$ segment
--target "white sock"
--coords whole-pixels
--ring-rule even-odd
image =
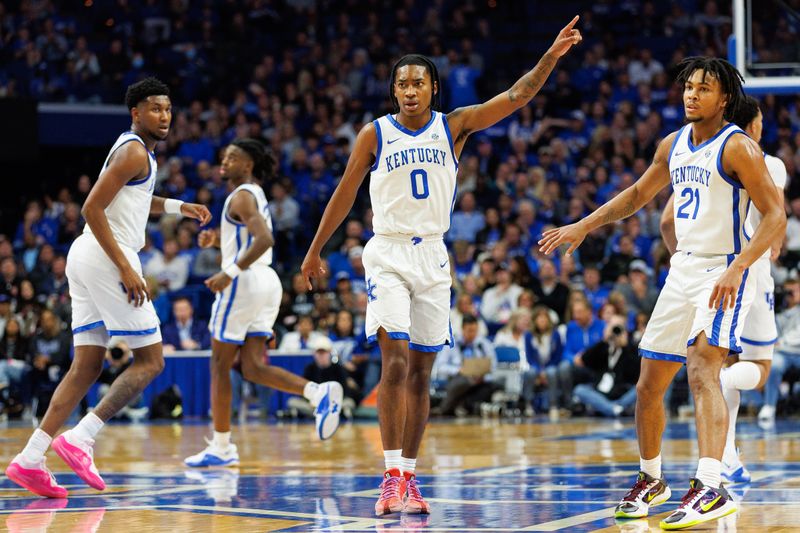
[[[400,461],[401,470],[403,473],[407,473],[414,474],[415,472],[417,458],[407,458],[401,456]]]
[[[220,432],[214,431],[212,443],[215,447],[221,450],[227,449],[230,445],[231,435],[230,431],[226,432]]]
[[[305,386],[303,391],[303,395],[312,405],[312,406],[316,407],[315,396],[319,388],[319,384],[312,382],[308,382]]]
[[[394,450],[384,450],[385,470],[389,470],[393,468],[401,469],[401,461],[402,449],[398,449]]]
[[[70,430],[70,436],[82,441],[93,440],[97,433],[102,429],[104,422],[92,412],[90,412],[82,418],[76,426]]]
[[[699,479],[705,486],[716,489],[720,487],[721,479],[721,463],[719,460],[707,457],[702,457],[699,460],[695,478]]]
[[[651,459],[645,459],[640,457],[640,470],[644,472],[652,477],[657,479],[661,479],[662,472],[661,469],[662,468],[661,461],[661,456],[659,453],[657,456]]]
[[[740,361],[722,370],[720,380],[723,388],[735,388],[739,390],[751,390],[756,388],[761,378],[761,370],[758,364],[748,361]]]
[[[37,428],[30,437],[25,447],[20,454],[25,463],[21,466],[28,468],[32,468],[37,465],[42,459],[53,439],[42,430]]]

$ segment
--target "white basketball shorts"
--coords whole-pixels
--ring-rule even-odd
[[[762,257],[753,264],[750,269],[750,278],[755,284],[755,298],[745,319],[743,332],[741,336],[742,352],[739,356],[739,360],[771,360],[774,352],[774,347],[778,337],[774,309],[774,281],[771,275],[769,258]]]
[[[366,316],[365,332],[370,342],[376,341],[378,329],[382,327],[392,339],[408,340],[410,349],[425,352],[438,352],[446,345],[452,345],[452,336],[449,319],[451,279],[449,257],[441,236],[376,235],[366,245],[362,257],[366,278],[368,302]]]
[[[72,329],[76,345],[103,345],[94,336],[91,341],[82,342],[80,333],[105,328],[108,336],[129,336],[129,344],[132,348],[144,346],[139,341],[147,338],[148,344],[154,344],[161,341],[159,321],[152,303],[148,300],[138,307],[129,302],[127,292],[122,284],[119,271],[92,234],[82,234],[73,243],[67,256],[66,271],[72,303]],[[142,269],[138,256],[134,250],[120,243],[121,248],[132,268],[142,276]]]
[[[714,285],[736,256],[730,255],[702,256],[678,251],[672,258],[670,271],[640,343],[639,350],[642,357],[685,363],[688,347],[694,343],[700,332],[704,332],[710,345],[725,348],[734,353],[742,353],[740,344],[745,318],[749,312],[755,293],[755,284],[750,276],[750,269],[746,271],[739,289],[734,307],[726,310],[709,308],[708,303]]]
[[[279,277],[273,269],[265,265],[253,265],[234,279],[225,290],[217,294],[213,305],[209,329],[213,338],[221,342],[243,345],[246,337],[265,337],[269,340],[273,335],[273,326],[278,314],[283,292]]]

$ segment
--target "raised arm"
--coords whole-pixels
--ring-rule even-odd
[[[258,208],[256,200],[252,193],[242,190],[235,194],[231,200],[228,209],[228,214],[233,218],[245,224],[249,233],[253,238],[252,243],[242,256],[235,262],[239,270],[245,270],[270,248],[274,243],[274,238]],[[213,292],[223,291],[235,276],[233,270],[227,269],[212,276],[205,281],[205,285]]]
[[[485,103],[457,109],[448,114],[447,118],[456,147],[456,155],[460,154],[463,143],[470,134],[487,128],[503,119],[527,104],[539,91],[552,71],[559,58],[582,39],[579,30],[573,28],[580,17],[576,16],[559,33],[554,42],[532,70],[519,79],[509,90],[494,97]]]
[[[761,149],[753,140],[744,135],[733,135],[726,144],[722,157],[723,167],[726,173],[737,178],[743,185],[754,205],[762,215],[762,219],[750,240],[731,263],[725,273],[720,277],[712,291],[709,301],[709,307],[716,308],[732,308],[735,304],[745,270],[764,254],[776,240],[785,234],[787,221],[783,205],[783,196],[775,186],[768,172]]]
[[[543,237],[539,242],[540,248],[545,254],[549,254],[559,246],[566,243],[570,245],[565,255],[570,255],[581,243],[588,233],[606,224],[628,217],[639,210],[670,182],[669,166],[668,162],[670,149],[677,132],[666,137],[659,145],[654,156],[652,163],[639,180],[593,212],[585,218],[573,224],[548,230],[543,233]]]
[[[105,211],[120,190],[131,180],[143,178],[149,170],[148,156],[145,147],[137,142],[130,142],[122,145],[114,152],[107,167],[101,174],[89,194],[81,211],[94,236],[108,257],[119,270],[122,282],[128,294],[128,300],[138,307],[150,296],[144,279],[133,269],[116,240],[114,238]]]
[[[351,210],[359,188],[373,164],[377,150],[377,137],[374,126],[370,123],[364,126],[359,132],[342,178],[335,190],[324,212],[319,226],[301,267],[301,271],[307,282],[308,291],[312,289],[311,279],[324,274],[320,256],[322,249],[335,231],[339,227]]]

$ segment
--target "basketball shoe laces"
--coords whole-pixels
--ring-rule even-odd
[[[420,502],[425,502],[417,486],[418,482],[416,478],[413,478],[407,481],[407,493],[408,499],[413,501]]]
[[[643,475],[642,478],[637,481],[629,492],[623,499],[623,501],[635,501],[639,497],[641,492],[647,489],[648,483],[647,479]]]
[[[388,477],[382,482],[381,487],[382,490],[381,495],[381,500],[388,500],[394,498],[400,499],[400,484],[403,478],[397,477]]]
[[[703,489],[692,486],[687,494],[682,498],[682,502],[678,509],[679,510],[693,505],[696,499],[700,496]]]

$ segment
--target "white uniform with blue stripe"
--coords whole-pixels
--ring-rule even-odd
[[[677,251],[672,257],[670,271],[639,346],[640,352],[644,357],[684,362],[688,346],[694,343],[699,333],[704,332],[710,345],[726,348],[735,353],[742,353],[740,343],[744,322],[755,296],[755,285],[750,279],[750,268],[744,274],[733,309],[708,309],[708,300],[716,282],[747,243],[744,226],[750,201],[748,193],[739,182],[726,174],[722,162],[724,147],[732,135],[745,133],[735,124],[728,124],[712,137],[698,146],[693,145],[691,125],[684,126],[674,138],[669,157],[669,169],[674,195],[675,229],[678,240]]]
[[[92,233],[91,228],[86,224],[82,235],[75,240],[69,251],[66,269],[72,301],[72,327],[76,345],[87,344],[100,346],[102,337],[113,336],[129,336],[129,344],[133,349],[143,342],[150,344],[160,341],[159,321],[151,302],[147,301],[139,308],[129,302],[117,268],[108,257]],[[113,236],[132,267],[141,275],[142,269],[137,253],[144,245],[146,225],[149,214],[156,177],[157,165],[154,153],[148,151],[149,172],[144,178],[130,181],[119,190],[105,212]],[[130,142],[146,143],[136,133],[129,131],[120,135],[110,150],[101,170],[105,170],[117,149]],[[87,332],[92,332],[91,341],[89,335],[78,335]]]
[[[377,137],[377,153],[370,177],[370,190],[375,236],[367,243],[362,257],[366,276],[368,301],[365,331],[371,341],[375,340],[378,329],[383,327],[391,338],[410,340],[410,349],[435,352],[452,343],[449,321],[451,277],[447,251],[442,236],[449,229],[456,188],[456,175],[458,167],[450,131],[444,114],[432,110],[430,121],[416,132],[405,128],[390,114],[373,121]]]
[[[777,340],[777,330],[774,309],[774,281],[771,275],[770,254],[769,250],[750,267],[750,279],[755,285],[755,298],[748,314],[745,319],[745,323],[741,338],[743,351],[740,355],[740,360],[753,360],[772,359],[775,344]],[[787,179],[787,173],[785,165],[779,158],[765,154],[765,163],[771,177],[778,188],[784,189]],[[748,240],[760,223],[763,215],[751,204],[745,225],[745,236]]]
[[[213,305],[209,329],[213,338],[219,341],[242,345],[246,337],[262,336],[269,338],[273,336],[273,326],[277,316],[282,296],[282,287],[279,277],[271,267],[272,259],[271,247],[230,283],[225,290],[217,294]],[[246,183],[237,187],[227,198],[223,208],[223,218],[221,222],[220,240],[223,268],[237,261],[252,244],[253,238],[245,225],[230,217],[229,208],[232,198],[238,194],[252,194],[256,201],[258,210],[264,218],[268,228],[272,232],[272,222],[268,207],[268,203],[262,188],[256,184]]]

